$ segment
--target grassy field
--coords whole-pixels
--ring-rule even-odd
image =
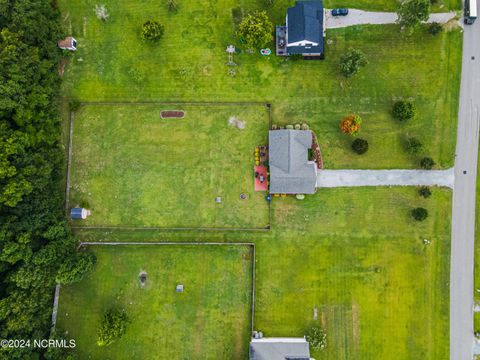
[[[74,286],[62,287],[58,315],[58,330],[68,332],[69,336],[77,339],[78,359],[247,359],[250,328],[252,251],[249,247],[234,246],[230,247],[152,246],[135,248],[118,246],[114,247],[97,247],[93,250],[98,260],[95,271],[86,279]],[[96,330],[105,310],[113,306],[126,310],[129,321],[125,336],[108,347],[97,347],[96,342]],[[144,288],[140,287],[139,271],[147,271],[147,281]],[[184,293],[175,293],[176,284],[182,284],[186,287]]]
[[[83,231],[77,235],[84,241],[192,241],[224,241],[228,242],[255,241],[257,245],[255,328],[264,332],[266,336],[302,336],[313,322],[313,308],[318,308],[318,321],[328,330],[328,346],[325,352],[311,354],[316,359],[344,360],[352,359],[385,360],[395,354],[395,359],[404,360],[426,359],[431,360],[448,359],[449,327],[449,267],[451,194],[450,190],[434,189],[431,199],[422,199],[415,188],[359,188],[354,189],[323,189],[313,196],[307,197],[303,202],[290,198],[274,198],[272,216],[273,228],[270,232],[257,234],[218,232],[197,233],[189,232],[129,232],[113,231],[105,232]],[[429,218],[423,223],[414,222],[409,215],[410,209],[421,205],[429,210]],[[424,239],[432,242],[424,246]]]
[[[178,227],[213,227],[262,228],[269,224],[269,211],[264,192],[255,193],[253,180],[254,150],[256,145],[265,145],[267,141],[268,119],[268,109],[263,105],[239,105],[231,106],[209,105],[170,105],[151,104],[145,105],[84,106],[75,116],[71,178],[71,205],[79,204],[92,210],[92,215],[80,225],[104,225]],[[184,119],[160,119],[160,110],[177,109],[185,111]],[[235,117],[246,122],[246,128],[241,130],[229,125],[229,117]],[[217,195],[222,198],[221,204],[214,202]],[[248,195],[247,199],[239,199],[242,193]]]
[[[85,101],[111,100],[206,101],[267,101],[273,103],[273,119],[276,124],[307,122],[316,131],[325,159],[325,165],[330,168],[418,168],[418,159],[408,156],[402,148],[406,135],[419,137],[424,143],[426,152],[442,167],[450,167],[453,163],[462,34],[457,30],[431,37],[423,28],[410,37],[403,34],[396,25],[355,27],[327,31],[326,61],[286,61],[280,57],[246,53],[235,35],[235,24],[239,22],[242,15],[263,6],[261,1],[210,0],[196,1],[179,1],[178,14],[169,13],[164,5],[154,1],[144,1],[140,4],[132,1],[104,1],[111,15],[106,23],[95,18],[93,1],[60,1],[66,29],[77,38],[79,49],[72,57],[64,77],[66,95]],[[352,154],[350,148],[351,139],[340,134],[338,127],[340,120],[350,113],[358,113],[365,119],[361,136],[370,141],[370,150],[365,156],[359,157]],[[339,74],[338,65],[340,57],[352,46],[365,52],[370,64],[348,82]],[[390,114],[392,103],[399,98],[411,98],[418,106],[418,117],[406,124],[395,123]],[[148,19],[157,19],[165,25],[165,35],[157,46],[142,43],[139,36],[141,24]],[[286,10],[293,2],[277,1],[269,13],[275,24],[283,24]],[[235,76],[229,76],[225,49],[228,44],[234,44],[242,52],[235,56]],[[395,1],[384,1],[391,5]]]
[[[327,168],[418,168],[418,159],[406,154],[402,146],[407,135],[418,137],[425,145],[424,153],[433,157],[441,168],[453,165],[457,115],[462,35],[458,29],[432,37],[423,27],[410,37],[403,34],[397,26],[367,26],[327,31],[326,61],[286,61],[277,57],[246,53],[235,36],[235,26],[244,14],[265,6],[264,2],[249,0],[180,0],[178,14],[168,13],[165,4],[147,0],[141,2],[108,0],[104,2],[111,14],[107,23],[96,19],[92,10],[96,2],[60,0],[65,28],[78,39],[79,49],[71,58],[64,76],[64,97],[88,101],[254,101],[272,102],[273,123],[283,125],[306,121],[317,134]],[[415,188],[357,188],[353,189],[323,189],[303,201],[274,198],[272,206],[272,231],[252,234],[247,232],[151,231],[79,231],[76,236],[83,241],[189,241],[255,242],[257,247],[255,329],[263,331],[266,336],[302,336],[312,323],[318,322],[327,329],[328,347],[324,352],[311,354],[318,360],[419,360],[448,360],[450,223],[451,191],[434,189],[431,199],[422,199]],[[153,223],[159,220],[155,187],[140,181],[123,157],[134,155],[150,164],[157,164],[147,154],[156,142],[176,139],[180,134],[158,131],[158,108],[155,112],[157,130],[151,131],[148,111],[133,112],[129,107],[121,108],[115,117],[106,109],[86,107],[81,112],[73,135],[87,144],[73,159],[85,159],[73,166],[86,173],[74,175],[74,179],[94,179],[99,153],[112,154],[108,173],[97,177],[97,188],[114,189],[121,202],[98,190],[91,197],[86,189],[74,189],[71,200],[90,202],[96,215],[112,223]],[[342,116],[357,112],[364,120],[360,136],[370,141],[368,154],[355,157],[350,150],[351,139],[340,134],[338,126]],[[370,62],[355,78],[346,80],[339,75],[339,58],[351,47],[361,49]],[[405,124],[396,123],[390,115],[392,103],[399,98],[412,99],[418,108],[417,118]],[[143,44],[139,38],[141,23],[156,18],[165,25],[165,36],[157,46]],[[336,1],[325,2],[327,7],[339,5],[378,10],[393,10],[397,4],[394,0],[351,0],[340,3]],[[107,292],[99,284],[111,282],[112,275],[101,275],[98,268],[88,280],[74,287],[78,294]],[[278,0],[268,12],[275,24],[283,24],[286,10],[294,1]],[[228,44],[235,44],[241,53],[235,55],[235,74],[229,76],[225,49]],[[122,261],[121,267],[139,269],[138,262],[107,257],[99,253],[99,267]],[[427,208],[431,216],[423,223],[414,222],[408,214],[416,205]],[[182,208],[172,209],[187,216],[177,221],[197,221],[196,214],[182,205],[196,194],[181,198]],[[91,351],[86,339],[95,336],[80,328],[77,333],[80,352]],[[139,190],[145,200],[139,208],[122,209]],[[204,219],[230,221],[227,214],[214,214],[205,207]],[[148,128],[148,137],[139,134],[130,119],[137,119]],[[436,8],[458,8],[459,1],[440,0]],[[222,125],[230,114],[209,112],[201,116],[210,119],[219,116]],[[83,315],[77,314],[61,322],[69,329]],[[171,190],[176,178],[171,172],[163,187]],[[211,128],[207,135],[216,139],[223,130]],[[263,215],[250,211],[245,221],[252,221]],[[259,128],[258,141],[265,141],[267,133]],[[73,296],[62,301],[69,306],[75,301]],[[211,347],[206,348],[198,356],[208,356]],[[245,181],[226,177],[224,182]],[[312,319],[316,307],[319,319]],[[105,304],[116,298],[106,296]],[[184,336],[196,336],[191,330]],[[122,343],[133,342],[128,336]],[[209,178],[204,185],[208,192]],[[177,152],[171,159],[179,160]],[[192,347],[191,338],[185,340]]]

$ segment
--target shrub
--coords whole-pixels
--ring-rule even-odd
[[[78,111],[81,105],[81,102],[79,100],[73,99],[71,100],[70,100],[68,104],[69,106],[69,110],[73,112]]]
[[[105,346],[110,344],[114,341],[119,338],[125,333],[127,321],[128,320],[125,312],[113,309],[108,309],[105,313],[102,321],[97,330],[97,346]]]
[[[435,161],[431,158],[429,157],[425,157],[421,159],[420,164],[422,168],[428,170],[432,169],[435,165]]]
[[[323,349],[325,348],[327,343],[326,340],[326,334],[324,330],[318,327],[314,326],[307,330],[306,339],[312,349],[317,350]]]
[[[354,136],[358,134],[359,131],[361,126],[362,120],[359,115],[349,115],[342,120],[340,124],[340,128],[343,133]]]
[[[295,124],[294,127],[295,130],[301,130],[301,125],[299,124]]]
[[[414,28],[424,21],[428,20],[430,12],[430,0],[408,0],[400,3],[400,4],[397,10],[398,18],[398,22],[399,24],[408,28]]]
[[[419,153],[420,153],[423,148],[423,146],[419,139],[412,137],[410,137],[406,139],[405,146],[406,151],[410,154],[415,155]]]
[[[90,253],[87,253],[79,255],[76,254],[66,258],[59,268],[56,278],[57,283],[64,284],[69,284],[80,281],[87,274],[93,270],[96,260],[94,254]]]
[[[288,125],[286,125],[285,128],[289,130],[293,130],[294,128],[294,126],[290,124]]]
[[[271,129],[273,130],[277,130],[278,128],[279,127],[275,124],[272,124]]]
[[[346,77],[350,77],[359,72],[360,68],[368,64],[365,54],[361,51],[356,49],[349,49],[348,52],[341,57],[340,66],[341,73]]]
[[[424,221],[428,216],[428,212],[426,209],[420,207],[413,209],[411,212],[411,216],[417,221]]]
[[[167,7],[169,12],[176,13],[178,10],[178,6],[175,0],[167,0]]]
[[[301,126],[301,130],[309,130],[309,125],[305,123],[302,123]]]
[[[393,107],[392,112],[394,118],[400,121],[405,121],[410,119],[414,117],[415,115],[416,109],[414,104],[408,101],[401,100],[394,103]]]
[[[265,3],[267,7],[272,7],[274,4],[274,0],[265,0]]]
[[[428,31],[431,35],[435,36],[442,32],[443,30],[443,29],[442,25],[436,22],[434,22],[428,25]]]
[[[243,18],[242,22],[240,23],[238,32],[237,33],[240,38],[248,47],[255,48],[259,48],[264,46],[273,40],[273,25],[267,15],[266,11],[256,11]]]
[[[432,193],[429,187],[425,186],[422,186],[418,191],[419,195],[425,198],[431,197]]]
[[[367,140],[359,138],[358,138],[353,141],[351,146],[353,151],[360,155],[366,153],[368,149],[369,145]]]
[[[160,22],[149,20],[143,24],[141,36],[144,41],[153,42],[157,42],[160,40],[164,33],[164,26],[159,23]]]

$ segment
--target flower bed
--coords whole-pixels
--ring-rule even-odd
[[[184,118],[185,113],[184,111],[172,110],[168,110],[164,111],[161,111],[161,115],[160,113],[162,119],[167,118]]]

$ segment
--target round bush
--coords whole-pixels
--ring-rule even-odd
[[[420,207],[412,210],[411,213],[412,217],[417,221],[424,221],[428,216],[428,211],[425,209]]]
[[[405,121],[410,119],[414,117],[416,109],[413,103],[406,101],[397,101],[393,106],[393,111],[392,109],[393,117],[396,119],[400,121]]]
[[[424,186],[420,188],[418,192],[421,197],[427,198],[431,196],[432,194],[432,193],[429,187]]]
[[[155,42],[159,41],[160,40],[164,33],[164,26],[159,23],[160,22],[150,20],[150,21],[145,22],[142,27],[142,32],[141,36],[144,41]]]
[[[356,115],[349,115],[344,118],[340,123],[340,128],[342,132],[349,135],[356,136],[360,130],[362,122],[362,120],[360,116]]]
[[[361,155],[367,152],[369,146],[367,140],[358,138],[353,141],[351,146],[353,151],[358,154]]]
[[[306,338],[311,348],[315,349],[313,350],[317,350],[324,349],[326,346],[326,334],[324,330],[318,327],[314,326],[307,331]]]
[[[414,155],[420,153],[423,148],[423,146],[421,142],[417,138],[411,137],[406,139],[405,148],[408,153]]]
[[[421,159],[420,164],[422,168],[428,170],[432,169],[435,165],[435,161],[431,158],[429,157],[425,157]]]

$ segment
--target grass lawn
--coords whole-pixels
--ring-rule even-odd
[[[311,354],[315,359],[357,359],[382,360],[391,358],[392,352],[398,360],[447,360],[449,355],[449,275],[451,191],[434,188],[432,198],[424,199],[419,196],[416,188],[358,188],[354,189],[324,189],[302,201],[291,198],[274,198],[272,205],[272,218],[273,228],[270,232],[255,234],[219,232],[196,233],[182,232],[111,232],[83,231],[77,235],[84,241],[192,241],[255,241],[257,245],[255,328],[264,332],[265,336],[302,336],[313,322],[313,308],[318,308],[318,321],[327,329],[328,346],[325,352]],[[411,209],[420,206],[427,208],[430,214],[426,222],[416,223],[409,215]],[[425,238],[432,242],[427,246],[422,242]]]
[[[263,6],[262,1],[207,0],[197,1],[189,0],[179,1],[178,14],[169,13],[164,5],[156,1],[146,0],[141,2],[108,0],[104,2],[111,15],[106,23],[95,18],[93,1],[59,1],[66,29],[76,37],[79,49],[72,57],[64,77],[66,95],[85,101],[111,100],[206,101],[267,101],[273,103],[273,120],[280,125],[305,121],[317,132],[327,168],[418,168],[418,158],[409,157],[402,148],[406,135],[419,137],[425,145],[425,154],[431,155],[440,167],[450,167],[453,163],[460,69],[462,35],[459,29],[434,37],[421,28],[412,36],[404,35],[396,25],[355,27],[327,31],[326,61],[286,61],[280,57],[246,53],[235,35],[235,24],[239,22],[243,14]],[[354,156],[350,149],[351,138],[342,136],[338,127],[340,120],[350,113],[359,113],[365,121],[360,135],[370,141],[370,150],[364,157]],[[348,80],[341,77],[338,68],[339,59],[350,46],[362,50],[370,62],[358,75]],[[406,124],[400,124],[392,119],[390,114],[392,103],[399,98],[411,98],[418,107],[418,117]],[[157,46],[142,43],[139,36],[141,24],[150,19],[157,19],[165,25],[165,35]],[[277,1],[269,13],[275,24],[283,24],[286,10],[294,1]],[[225,49],[228,44],[234,44],[243,52],[235,56],[235,77],[229,76]],[[383,1],[389,9],[396,1]],[[365,6],[375,3],[366,1]]]
[[[229,247],[201,246],[147,246],[141,247],[118,246],[114,247],[97,247],[93,249],[98,261],[95,271],[80,283],[61,288],[57,326],[60,331],[68,331],[69,337],[76,339],[78,358],[83,359],[243,359],[247,359],[250,328],[252,251],[249,247],[233,246]],[[96,330],[105,310],[113,306],[125,309],[129,320],[126,333],[121,339],[106,347],[97,347],[96,342]],[[138,274],[143,270],[147,272],[146,286],[141,288]],[[175,293],[176,284],[182,284],[186,287],[184,293]]]
[[[73,150],[71,176],[71,205],[79,204],[92,210],[92,215],[80,225],[104,225],[178,227],[213,227],[262,228],[269,224],[269,211],[264,192],[254,192],[253,173],[255,146],[267,144],[268,110],[264,105],[219,106],[215,105],[161,105],[157,104],[141,105],[127,105],[83,106],[75,116],[73,138]],[[185,111],[184,119],[160,119],[160,110],[177,109]],[[229,117],[235,117],[246,122],[245,129],[240,130],[229,125]],[[221,203],[214,202],[217,195],[223,199]],[[248,195],[247,199],[239,199],[242,193]]]

